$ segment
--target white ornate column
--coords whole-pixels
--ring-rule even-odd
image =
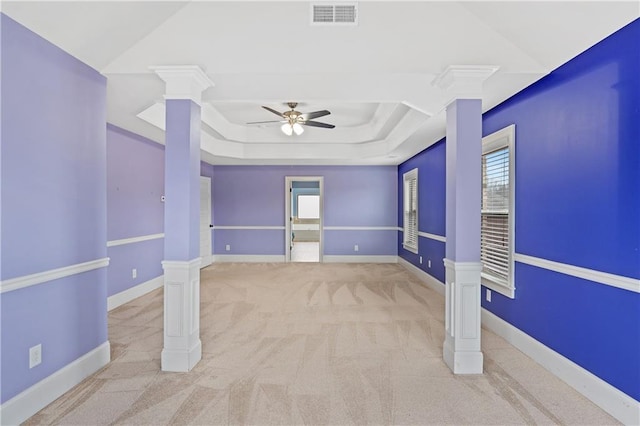
[[[165,131],[165,230],[164,246],[165,259],[162,263],[164,271],[164,345],[161,356],[161,367],[163,371],[188,372],[201,360],[201,342],[199,336],[200,296],[199,219],[200,209],[200,172],[201,92],[214,84],[198,66],[165,66],[151,68],[166,83],[165,106],[166,110]]]
[[[481,159],[482,149],[482,83],[498,69],[493,66],[451,66],[435,79],[433,84],[444,90],[448,98],[446,112],[447,125],[446,136],[446,241],[445,276],[446,286],[445,299],[445,339],[443,347],[444,360],[454,374],[481,374],[483,370],[483,355],[481,351],[480,254]]]

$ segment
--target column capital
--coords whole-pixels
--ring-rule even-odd
[[[484,81],[496,72],[500,66],[486,65],[450,65],[432,81],[433,85],[443,90],[446,94],[446,105],[457,99],[482,99],[482,88]]]
[[[165,82],[166,86],[164,99],[189,99],[199,104],[201,103],[201,96],[203,91],[215,85],[202,69],[196,65],[173,65],[169,66],[153,66],[149,68],[153,71]]]

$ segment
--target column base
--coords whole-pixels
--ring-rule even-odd
[[[480,351],[455,351],[451,340],[448,337],[443,344],[443,357],[446,364],[454,374],[483,374],[483,353]]]
[[[454,374],[483,374],[483,355],[481,351],[480,283],[481,262],[455,262],[444,258],[446,283],[445,294],[445,340],[443,344],[443,357],[445,362]]]
[[[198,339],[195,345],[190,350],[168,349],[163,349],[161,355],[161,367],[162,371],[177,372],[188,372],[202,359],[202,348],[200,339]]]
[[[201,341],[199,337],[200,302],[200,257],[189,261],[166,261],[162,262],[164,273],[164,344],[161,356],[161,367],[162,371],[179,372],[188,372],[199,362],[202,356]]]

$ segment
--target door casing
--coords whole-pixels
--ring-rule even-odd
[[[324,203],[324,176],[286,176],[285,179],[285,262],[291,262],[291,242],[292,220],[292,205],[291,198],[293,182],[298,182],[302,181],[309,182],[319,182],[319,192],[320,196],[319,203],[320,214],[319,227],[319,262],[323,263],[324,241],[324,234],[323,230],[324,222],[324,213],[323,209]]]
[[[200,176],[200,246],[201,268],[205,267],[211,264],[213,259],[212,252],[212,236],[211,227],[212,223],[211,190],[211,177]]]

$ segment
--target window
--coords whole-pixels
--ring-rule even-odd
[[[320,215],[320,199],[319,195],[298,195],[297,200],[298,213],[297,217],[300,219],[319,219]]]
[[[403,200],[404,204],[403,239],[403,248],[417,254],[418,252],[418,169],[413,169],[403,175],[403,181],[404,195]]]
[[[512,125],[483,138],[482,171],[481,230],[481,240],[482,284],[498,292],[513,298],[515,289],[513,275],[514,225],[514,184],[515,126]]]

